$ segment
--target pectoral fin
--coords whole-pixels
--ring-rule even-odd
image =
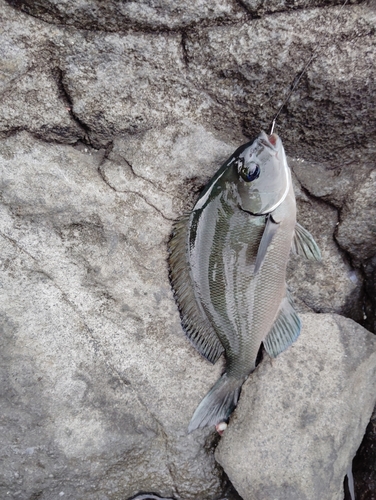
[[[292,244],[292,249],[295,253],[304,257],[309,260],[321,261],[321,253],[314,239],[310,233],[304,228],[300,224],[296,223],[294,236]]]
[[[259,246],[257,254],[255,263],[254,274],[257,274],[261,267],[265,259],[267,252],[268,248],[270,245],[274,237],[278,230],[279,225],[273,219],[270,215],[267,220],[266,224]]]
[[[271,357],[275,357],[287,348],[296,340],[300,333],[301,329],[301,322],[292,304],[290,297],[287,295],[282,302],[280,310],[272,328],[263,342],[265,349]]]

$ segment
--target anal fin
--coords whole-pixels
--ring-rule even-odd
[[[265,349],[271,357],[275,357],[289,347],[298,337],[301,330],[301,322],[293,306],[290,296],[288,294],[283,300],[277,317],[270,331],[263,342]]]

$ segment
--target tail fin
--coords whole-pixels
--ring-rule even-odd
[[[214,425],[228,420],[231,414],[234,410],[237,404],[240,394],[242,385],[244,381],[230,377],[229,378],[225,372],[222,376],[211,389],[198,406],[190,422],[188,429],[188,433],[189,433],[198,428]]]

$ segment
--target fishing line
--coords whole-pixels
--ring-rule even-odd
[[[272,135],[275,127],[276,121],[280,114],[283,109],[288,102],[291,96],[298,86],[302,78],[315,57],[318,49],[321,48],[321,45],[317,45],[314,49],[309,59],[300,73],[298,77],[295,77],[290,87],[290,90],[287,96],[278,110],[272,122],[271,128],[270,135]],[[337,22],[341,13],[345,6],[348,2],[348,0],[345,0],[340,9],[334,21]]]

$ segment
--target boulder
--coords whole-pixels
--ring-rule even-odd
[[[61,74],[59,56],[66,40],[61,31],[51,28],[44,23],[16,11],[0,1],[0,14],[2,29],[0,36],[1,55],[0,62],[0,99],[2,111],[0,115],[0,134],[5,135],[15,131],[26,130],[48,141],[56,141],[66,143],[74,143],[85,137],[85,131],[73,116],[71,103],[65,92],[61,82]],[[74,36],[69,40],[74,44]]]
[[[268,130],[276,113],[313,54],[313,59],[297,88],[279,116],[276,130],[283,138],[287,153],[294,157],[316,161],[326,159],[334,161],[348,151],[352,156],[368,145],[372,146],[375,123],[374,119],[373,64],[376,47],[374,42],[376,14],[372,2],[348,6],[338,15],[339,7],[332,7],[292,10],[265,16],[237,25],[200,27],[188,33],[185,44],[190,79],[194,82],[195,88],[203,90],[221,105],[216,110],[211,102],[209,110],[203,109],[203,115],[215,114],[216,126],[229,132],[240,122],[243,132],[250,137],[257,135],[260,129]],[[264,1],[265,6],[276,2]],[[283,2],[295,5],[302,2]]]
[[[82,0],[78,1],[72,0],[40,0],[36,2],[32,0],[8,0],[12,5],[29,14],[50,23],[61,24],[87,30],[116,32],[131,28],[137,30],[171,30],[182,29],[200,23],[214,22],[218,23],[229,22],[236,22],[246,18],[246,11],[233,0],[219,0],[214,3],[210,3],[194,0],[188,3],[181,0],[162,0],[122,1],[116,0],[104,2],[100,0]]]
[[[374,216],[376,208],[375,192],[376,178],[376,171],[372,170],[366,179],[353,189],[351,195],[347,198],[341,213],[341,218],[336,238],[341,247],[351,254],[353,259],[358,265],[376,255],[376,221]]]
[[[187,436],[188,423],[208,384],[214,383],[220,372],[221,366],[212,367],[198,355],[183,334],[167,276],[166,243],[172,224],[149,201],[149,193],[139,194],[133,190],[117,192],[105,182],[98,170],[103,157],[92,149],[44,143],[23,132],[0,143],[2,196],[0,233],[2,285],[0,291],[0,305],[2,322],[1,361],[2,436],[0,497],[52,499],[64,494],[66,498],[128,498],[140,491],[150,491],[164,496],[186,499],[217,498],[222,488],[221,473],[214,463],[209,429]]]
[[[297,308],[302,312],[310,310],[322,313],[333,312],[347,316],[360,322],[363,318],[363,303],[362,298],[363,276],[361,272],[353,267],[345,252],[339,249],[333,236],[338,226],[338,211],[334,206],[312,196],[301,187],[297,178],[294,186],[297,202],[297,221],[312,233],[321,251],[322,257],[322,262],[309,261],[299,256],[291,255],[288,267],[287,283],[294,297]],[[293,159],[288,161],[293,170],[296,163]],[[311,168],[310,162],[307,162],[307,169]]]
[[[254,15],[260,16],[269,13],[276,12],[285,11],[289,9],[295,9],[311,7],[322,6],[335,5],[337,4],[342,5],[344,1],[340,0],[310,0],[309,3],[305,0],[294,0],[294,2],[290,2],[287,0],[243,0],[243,5]],[[363,0],[352,0],[351,4],[352,3],[357,3]]]
[[[259,500],[277,498],[281,500],[343,500],[343,480],[362,439],[376,400],[375,388],[376,378],[376,338],[352,320],[331,314],[315,315],[309,313],[302,315],[303,327],[301,335],[295,344],[272,361],[265,359],[244,385],[239,405],[216,451],[217,459],[244,500]]]
[[[53,500],[58,497],[112,500],[146,494],[179,500],[236,500],[213,454],[217,439],[210,428],[186,435],[187,425],[195,408],[222,370],[221,361],[214,367],[199,356],[184,336],[168,279],[167,244],[174,219],[193,206],[196,196],[225,159],[239,146],[267,127],[317,44],[321,48],[276,124],[293,169],[300,221],[316,237],[324,257],[323,263],[311,263],[293,255],[289,267],[289,282],[298,310],[343,314],[374,327],[374,285],[373,228],[367,214],[372,211],[373,129],[374,94],[372,90],[376,15],[370,2],[348,2],[338,17],[339,0],[317,0],[289,2],[283,0],[253,1],[183,2],[168,0],[134,2],[90,0],[0,0],[1,35],[0,82],[0,221],[1,407],[0,498]],[[358,249],[368,261],[357,262]],[[363,304],[362,289],[368,294]]]

